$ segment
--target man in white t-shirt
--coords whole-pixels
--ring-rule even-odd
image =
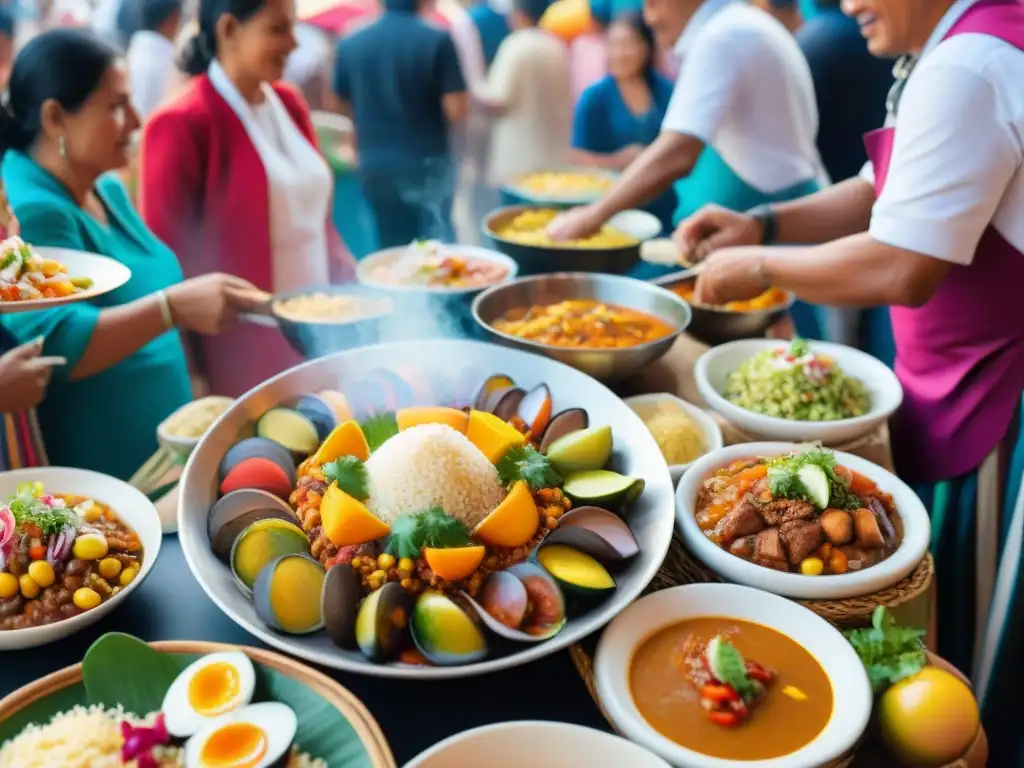
[[[565,163],[571,140],[572,107],[568,52],[562,41],[536,26],[546,6],[545,0],[515,0],[508,18],[513,32],[502,42],[484,84],[473,96],[496,116],[489,154],[487,180],[492,187],[498,187],[522,173],[557,168]]]
[[[600,201],[565,213],[551,227],[551,235],[564,240],[592,234],[615,213],[644,204],[676,181],[687,180],[676,187],[681,200],[677,219],[711,202],[742,209],[814,191],[825,179],[815,143],[818,121],[812,78],[806,61],[789,32],[770,15],[741,0],[646,0],[643,14],[663,47],[672,49],[681,66],[661,134],[624,173],[618,183]]]

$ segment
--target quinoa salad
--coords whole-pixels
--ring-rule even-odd
[[[771,417],[799,421],[825,422],[853,418],[866,414],[871,406],[871,397],[863,382],[846,374],[831,358],[813,351],[809,342],[803,339],[795,339],[789,347],[765,350],[741,364],[727,379],[724,396],[735,405]]]

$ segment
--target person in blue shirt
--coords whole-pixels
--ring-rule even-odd
[[[575,165],[588,166],[617,171],[624,170],[643,149],[657,138],[672,94],[673,82],[654,70],[655,45],[652,32],[637,12],[626,12],[614,20],[607,28],[608,64],[610,74],[585,90],[579,99],[574,116],[571,159]],[[666,232],[671,232],[673,214],[677,204],[675,192],[671,188],[647,204],[646,209],[658,217]]]
[[[449,144],[449,128],[466,118],[467,100],[465,83],[453,41],[447,32],[419,18],[425,0],[384,0],[384,14],[372,24],[342,39],[337,46],[333,86],[342,110],[353,117],[358,148],[360,180],[365,198],[374,215],[380,248],[403,245],[417,239],[432,238],[450,241],[455,238],[451,215],[456,175]]]

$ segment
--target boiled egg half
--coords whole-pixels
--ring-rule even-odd
[[[290,750],[297,730],[297,718],[291,707],[275,702],[265,702],[244,707],[223,716],[194,735],[185,745],[185,768],[266,768],[280,763]]]
[[[167,729],[171,735],[181,738],[191,736],[219,718],[248,704],[252,699],[255,686],[255,672],[252,662],[244,653],[235,651],[208,654],[191,664],[180,673],[166,693],[161,710],[164,714]]]

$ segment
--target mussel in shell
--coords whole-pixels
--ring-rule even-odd
[[[356,642],[361,651],[373,662],[382,663],[394,660],[410,643],[410,619],[414,601],[414,597],[396,582],[390,582],[369,594],[360,605],[356,618],[355,631]]]
[[[485,380],[478,391],[474,399],[473,406],[476,410],[486,410],[487,401],[492,393],[500,389],[511,388],[515,387],[515,383],[509,376],[502,374],[496,374]]]
[[[540,444],[541,453],[546,453],[550,445],[565,435],[587,429],[589,425],[589,417],[587,411],[581,408],[572,408],[560,412],[551,418],[550,423],[545,431]]]
[[[549,424],[552,414],[552,399],[550,391],[546,384],[541,384],[527,393],[518,406],[518,415],[526,425],[534,438],[543,435]]]
[[[605,564],[614,564],[634,557],[639,551],[639,546],[629,526],[618,516],[604,509],[594,506],[584,506],[572,510],[560,518],[558,528],[552,531],[545,539],[545,545],[558,544],[566,545],[586,554]]]
[[[475,612],[471,614],[460,605],[458,600],[436,592],[425,592],[419,596],[413,609],[410,627],[412,639],[416,647],[430,663],[440,666],[447,666],[471,663],[485,657],[488,651],[485,637],[475,619]]]
[[[477,601],[471,601],[479,616],[487,627],[500,636],[520,642],[540,642],[557,634],[566,621],[565,602],[558,584],[544,569],[532,562],[525,562],[493,574],[486,580]]]
[[[321,609],[326,633],[337,646],[347,649],[353,649],[357,647],[355,635],[356,620],[360,603],[364,599],[365,591],[358,573],[349,564],[338,564],[329,569],[325,578],[321,599]]]

